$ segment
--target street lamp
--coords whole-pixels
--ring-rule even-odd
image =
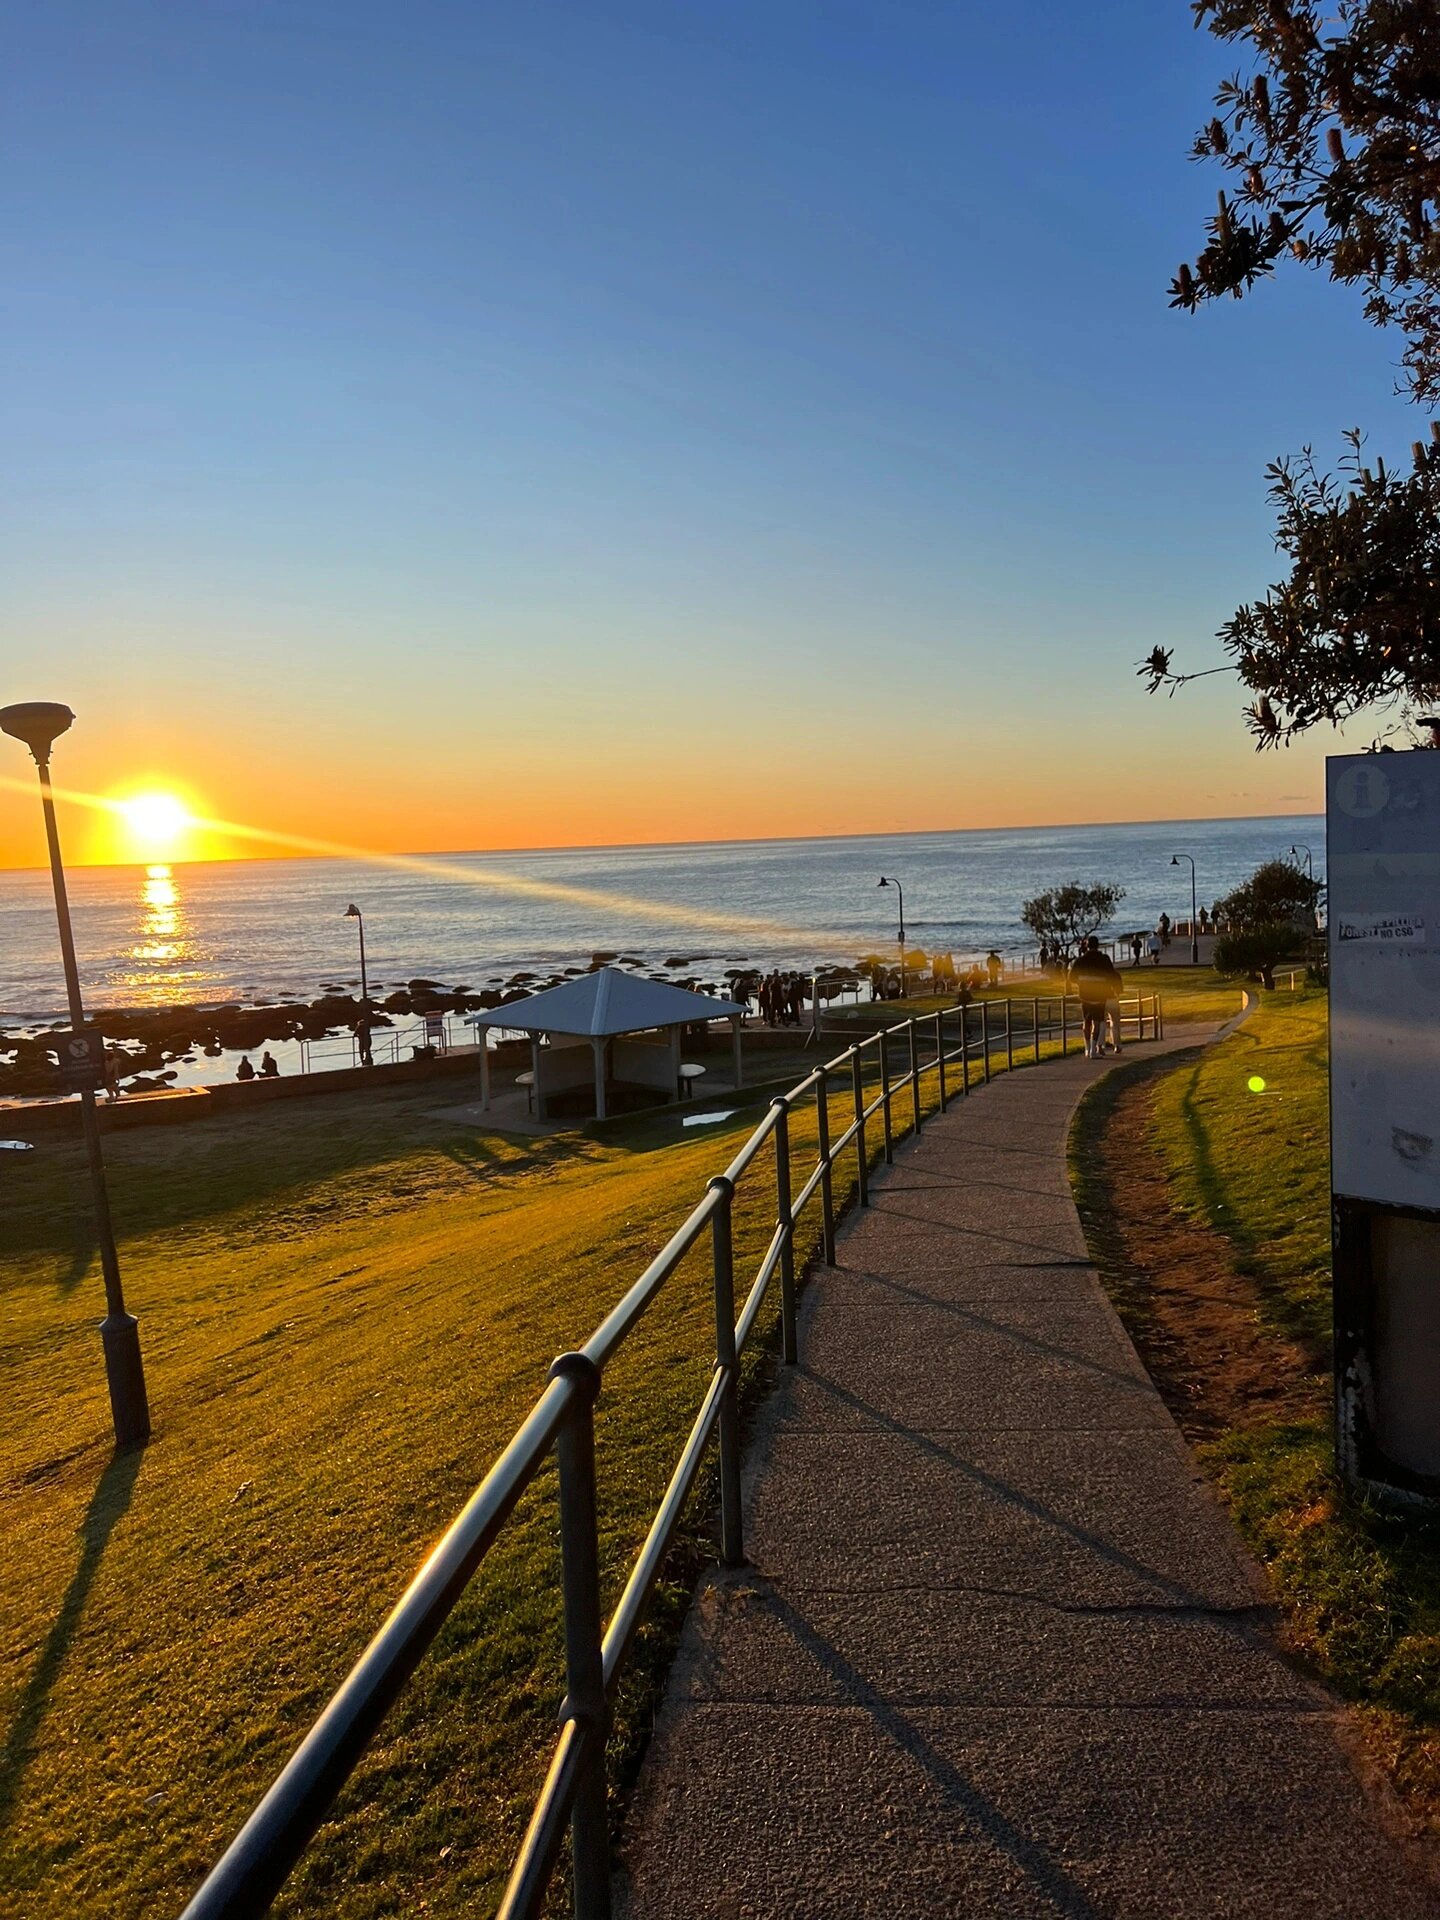
[[[1191,877],[1192,909],[1190,918],[1191,934],[1191,953],[1192,965],[1199,964],[1199,951],[1195,862],[1189,854],[1172,856],[1171,867],[1178,867],[1182,858],[1188,861],[1191,869]]]
[[[1305,857],[1307,875],[1313,882],[1313,857],[1311,849],[1302,843],[1291,845],[1290,852],[1292,856],[1303,853]]]
[[[903,886],[898,879],[881,876],[878,883],[881,888],[895,887],[899,900],[899,919],[898,938],[900,962],[900,979],[902,998],[908,994],[906,978],[906,932],[904,923]]]
[[[29,747],[38,770],[72,1033],[62,1036],[59,1049],[62,1069],[71,1083],[79,1085],[83,1130],[89,1167],[96,1232],[101,1259],[107,1312],[100,1326],[117,1447],[146,1440],[151,1428],[137,1320],[126,1309],[107,1193],[95,1093],[103,1068],[103,1038],[86,1028],[49,769],[51,745],[74,721],[72,710],[58,703],[32,702],[0,708],[0,730]]]
[[[345,910],[343,917],[352,918],[358,923],[361,976],[361,1015],[358,1032],[361,1065],[373,1065],[370,1036],[368,982],[363,915],[360,909],[352,902]]]

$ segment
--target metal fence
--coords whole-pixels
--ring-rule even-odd
[[[778,1274],[782,1359],[797,1360],[796,1234],[803,1215],[818,1200],[820,1252],[834,1265],[836,1164],[853,1150],[858,1202],[868,1206],[872,1143],[888,1163],[904,1118],[918,1135],[926,1120],[922,1078],[937,1075],[939,1112],[1000,1069],[1070,1051],[1082,1032],[1078,1003],[1060,995],[989,1001],[912,1017],[861,1038],[775,1099],[724,1173],[712,1179],[699,1203],[583,1347],[554,1361],[543,1394],[187,1908],[183,1920],[233,1920],[264,1913],[309,1843],[358,1761],[525,1492],[554,1451],[557,1459],[566,1673],[559,1739],[500,1906],[501,1920],[538,1915],[568,1828],[571,1834],[574,1904],[579,1920],[601,1920],[611,1912],[605,1758],[610,1702],[712,1436],[718,1437],[721,1557],[728,1567],[743,1562],[738,1366]],[[601,1614],[593,1412],[606,1367],[687,1255],[709,1238],[717,1350],[711,1380],[608,1626]],[[736,1191],[773,1138],[775,1225],[737,1318],[731,1223]],[[795,1191],[790,1115],[813,1098],[818,1148],[815,1166]],[[1158,994],[1121,1001],[1122,1027],[1136,1038],[1164,1037],[1164,1009]],[[849,1123],[832,1138],[830,1105],[838,1095]]]

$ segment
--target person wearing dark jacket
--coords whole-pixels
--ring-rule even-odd
[[[1101,951],[1098,938],[1092,934],[1086,938],[1071,971],[1073,985],[1081,1003],[1085,1055],[1088,1059],[1101,1057],[1107,1000],[1118,999],[1121,988],[1120,975],[1110,958]]]

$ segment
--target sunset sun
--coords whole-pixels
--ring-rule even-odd
[[[118,803],[117,809],[132,856],[142,859],[181,855],[195,821],[190,809],[180,797],[172,792],[157,790],[143,792]]]

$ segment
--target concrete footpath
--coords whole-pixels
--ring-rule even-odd
[[[617,1906],[633,1920],[768,1920],[768,1916],[1255,1916],[1401,1920],[1440,1915],[1440,1899],[1396,1838],[1385,1796],[1366,1794],[1343,1748],[1340,1711],[1275,1652],[1265,1591],[1149,1380],[1091,1268],[1067,1181],[1065,1147],[1074,1104],[1103,1067],[1079,1057],[1002,1077],[908,1143],[806,1293],[799,1366],[773,1396],[750,1460],[745,1570],[708,1582],[693,1608],[625,1837]]]

